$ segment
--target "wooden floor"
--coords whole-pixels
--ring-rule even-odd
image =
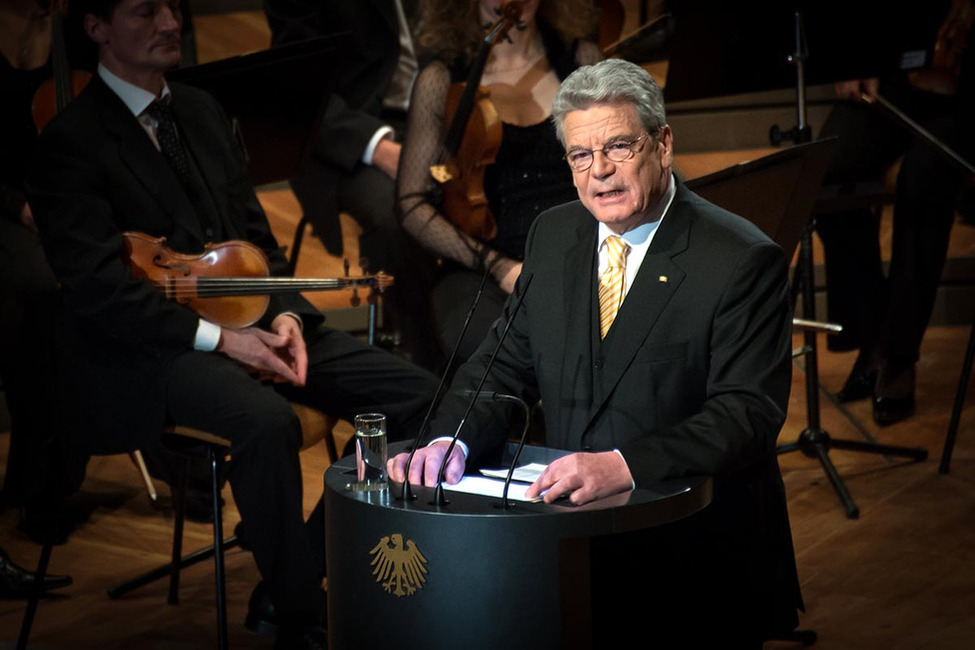
[[[970,329],[966,327],[931,327],[925,338],[918,370],[918,415],[905,422],[881,429],[872,422],[868,403],[853,404],[847,412],[830,401],[829,392],[839,389],[853,359],[852,353],[829,353],[820,342],[820,424],[832,437],[925,448],[931,457],[919,464],[873,454],[833,451],[829,455],[860,510],[859,519],[848,519],[819,461],[796,452],[780,455],[806,609],[801,625],[818,633],[820,650],[952,650],[975,647],[975,385],[970,386],[949,474],[939,474],[938,465]],[[157,583],[114,601],[107,598],[106,587],[168,560],[172,522],[166,486],[159,485],[160,505],[152,506],[133,466],[126,456],[93,458],[83,488],[71,504],[82,520],[66,545],[55,548],[50,571],[73,575],[74,585],[40,603],[31,648],[165,649],[214,647],[213,566],[208,562],[184,571],[180,605],[167,606],[165,584]],[[232,648],[271,648],[272,639],[251,634],[242,627],[248,596],[259,575],[249,554],[238,549],[228,552],[229,624]],[[290,242],[297,220],[297,207],[287,188],[266,188],[260,195],[281,243]],[[0,544],[17,561],[29,567],[35,564],[40,550],[16,529],[17,512],[0,512]],[[796,362],[788,420],[779,443],[795,442],[808,425],[804,367]],[[302,453],[306,508],[310,509],[321,493],[327,453],[319,446]],[[300,257],[298,275],[335,275],[341,273],[341,260],[327,256],[313,237]],[[12,647],[25,608],[22,601],[0,601],[0,648]],[[208,31],[208,16],[199,18],[201,58],[227,56],[228,50],[209,49],[222,21]],[[953,233],[952,254],[972,255],[975,227],[958,225]],[[232,16],[239,23],[227,30],[247,46],[256,40],[241,37],[241,29],[265,30],[259,15]],[[729,163],[723,154],[712,159],[677,159],[701,174]],[[188,524],[187,549],[208,543],[209,526]],[[229,529],[239,520],[228,489],[225,525]],[[321,307],[342,306],[348,296],[318,296]],[[0,468],[5,467],[9,435],[0,430]],[[355,250],[354,225],[346,223],[347,246]],[[793,643],[769,642],[765,650],[796,647]],[[339,425],[340,441],[351,433],[347,425]]]

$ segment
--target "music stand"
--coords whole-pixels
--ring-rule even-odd
[[[797,146],[810,142],[812,129],[805,121],[805,92],[807,83],[824,83],[853,78],[872,77],[897,67],[918,67],[928,60],[940,18],[940,7],[925,4],[908,22],[883,9],[881,2],[845,3],[841,0],[821,0],[815,3],[797,2],[797,8],[724,9],[705,12],[697,4],[710,4],[705,0],[683,5],[685,12],[677,15],[677,28],[666,92],[669,100],[796,87],[797,125],[784,132],[771,127],[770,138],[791,139]],[[816,328],[806,328],[803,352],[806,360],[807,426],[796,442],[779,446],[778,454],[796,450],[819,459],[841,501],[848,518],[858,518],[859,510],[827,455],[830,448],[907,457],[919,461],[928,458],[926,449],[898,447],[867,442],[832,439],[820,424]],[[810,216],[816,193],[806,198],[808,213],[803,217],[793,292],[801,288],[803,317],[815,323],[815,302],[812,234],[815,224]],[[716,57],[691,56],[692,43],[718,48]],[[698,80],[692,68],[703,57],[711,69]],[[735,51],[735,66],[715,66],[713,62],[727,59],[722,55]],[[811,35],[813,56],[807,46],[807,34]]]
[[[829,457],[830,448],[908,457],[919,461],[927,457],[927,450],[832,438],[820,423],[819,389],[817,354],[817,331],[830,331],[835,327],[827,323],[816,323],[811,244],[812,221],[810,216],[835,145],[835,138],[800,144],[764,157],[688,181],[687,186],[705,198],[752,221],[790,256],[799,247],[799,256],[792,283],[793,291],[799,285],[802,291],[804,320],[795,320],[793,324],[804,332],[804,345],[795,353],[805,358],[807,425],[795,442],[779,445],[778,454],[799,450],[807,456],[818,459],[839,497],[849,518],[858,518],[859,510]]]
[[[215,96],[231,121],[244,149],[252,184],[258,186],[291,179],[310,151],[310,145],[321,121],[327,99],[333,88],[348,37],[344,34],[336,34],[175,70],[166,75],[168,79],[200,87]]]

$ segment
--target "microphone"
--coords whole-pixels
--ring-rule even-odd
[[[406,462],[403,486],[399,498],[412,500],[416,498],[409,479],[409,471],[416,451],[419,447],[428,426],[433,412],[438,405],[443,393],[447,377],[453,364],[460,345],[466,333],[476,307],[482,295],[485,284],[491,269],[490,265],[485,265],[485,269],[476,293],[465,319],[460,334],[457,338],[446,364],[437,389],[431,401]]]
[[[527,293],[533,276],[529,275],[525,280],[524,287],[507,320],[496,345],[474,392],[474,398],[470,400],[464,415],[461,419],[447,449],[439,469],[435,495],[435,502],[437,506],[442,506],[449,502],[444,498],[443,482],[447,463],[455,447],[461,431],[464,426],[478,396],[481,392],[484,384],[515,317],[520,308]]]
[[[531,409],[525,401],[516,396],[493,391],[484,391],[476,392],[468,389],[464,395],[473,396],[477,400],[505,401],[520,404],[524,413],[524,423],[520,440],[507,473],[503,488],[501,503],[502,510],[509,508],[508,495],[509,487],[521,453],[526,441],[528,431],[531,420]]]

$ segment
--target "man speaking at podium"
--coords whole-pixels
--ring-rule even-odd
[[[540,214],[528,238],[523,273],[503,315],[475,356],[459,369],[430,429],[434,435],[452,435],[491,359],[507,319],[513,322],[482,387],[543,405],[548,446],[577,452],[553,462],[527,492],[551,503],[581,504],[669,478],[703,474],[714,478],[714,500],[703,512],[668,526],[591,541],[594,638],[626,640],[636,633],[655,641],[704,648],[761,648],[763,641],[794,629],[801,602],[782,481],[775,454],[776,439],[785,419],[790,386],[791,311],[784,252],[749,222],[701,199],[673,176],[673,134],[666,122],[662,93],[648,73],[635,64],[613,59],[577,70],[560,85],[552,113],[580,199]],[[453,482],[506,440],[508,430],[501,401],[476,402],[446,468],[446,481]],[[437,439],[414,455],[409,478],[415,484],[434,485],[449,442]],[[390,460],[390,478],[404,480],[406,454]]]

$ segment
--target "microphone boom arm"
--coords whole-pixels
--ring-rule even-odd
[[[445,505],[447,501],[444,495],[443,484],[447,464],[454,450],[461,431],[464,426],[477,398],[477,394],[480,393],[514,319],[528,291],[533,276],[528,276],[525,282],[524,287],[512,311],[510,316],[507,320],[496,345],[475,390],[475,397],[471,400],[452,437],[438,472],[438,477],[435,494],[435,503],[439,506]]]

